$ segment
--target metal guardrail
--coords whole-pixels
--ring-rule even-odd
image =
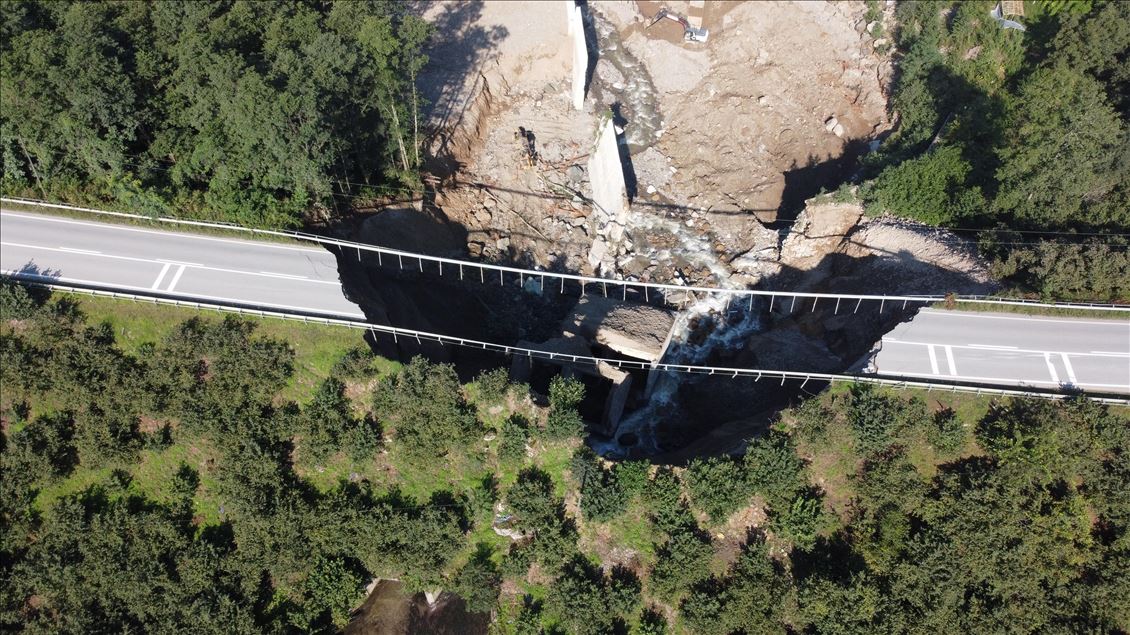
[[[46,276],[18,274],[12,276],[22,283],[68,293],[73,293],[234,313],[244,315],[275,318],[351,328],[389,335],[398,343],[400,338],[415,340],[419,345],[425,341],[495,352],[507,355],[519,355],[561,364],[592,366],[603,363],[625,370],[656,370],[692,374],[761,380],[779,380],[782,386],[788,381],[800,382],[800,389],[811,382],[870,384],[945,392],[959,392],[1003,396],[1032,397],[1059,400],[1079,395],[1072,393],[1017,389],[938,382],[913,381],[876,375],[815,373],[794,371],[703,366],[625,360],[566,354],[507,345],[339,318],[251,308],[229,304],[191,301],[155,294],[138,294],[88,287],[55,284],[42,279]],[[1130,396],[1124,398],[1081,394],[1086,398],[1105,404],[1130,405]]]
[[[258,229],[220,222],[198,221],[166,217],[155,217],[19,198],[0,197],[3,202],[169,224],[219,229],[312,242],[357,251],[359,259],[362,251],[375,253],[381,266],[385,256],[395,259],[402,270],[406,259],[417,262],[419,271],[424,273],[424,263],[431,263],[441,276],[446,264],[449,271],[457,271],[462,280],[468,271],[478,272],[481,283],[486,283],[489,275],[505,285],[505,274],[510,273],[521,285],[528,279],[538,279],[544,291],[546,278],[559,282],[561,291],[565,290],[566,281],[578,284],[583,295],[590,286],[607,296],[609,286],[620,288],[620,295],[626,300],[629,291],[649,302],[652,292],[673,306],[681,306],[691,301],[695,294],[722,294],[730,296],[730,300],[749,301],[751,308],[754,298],[769,298],[771,312],[780,298],[790,299],[789,312],[794,310],[798,298],[812,300],[813,311],[822,301],[833,304],[835,313],[839,312],[842,302],[854,303],[853,312],[857,312],[864,301],[879,303],[880,312],[890,303],[900,303],[904,309],[911,303],[962,302],[993,305],[1064,309],[1130,312],[1130,305],[1095,303],[1059,303],[976,295],[896,295],[844,294],[691,286],[604,278],[557,272],[536,270],[427,255],[332,238],[302,232]],[[668,299],[682,295],[681,299],[674,301]]]

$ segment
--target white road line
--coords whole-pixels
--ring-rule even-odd
[[[267,276],[274,277],[289,279],[296,279],[305,280],[310,279],[306,276],[291,274],[284,274],[262,271],[258,274]]]
[[[1017,317],[1004,315],[974,312],[942,310],[937,309],[923,308],[919,312],[933,316],[938,316],[985,319],[1012,320],[1019,321],[1054,322],[1067,323],[1075,325],[1085,324],[1109,326],[1117,324],[1122,320],[1114,319],[1103,321],[1089,320],[1085,318],[1073,319],[1068,319],[1048,317]]]
[[[1051,353],[1044,353],[1044,358],[1052,381],[1058,384],[1060,380],[1057,372],[1051,360]]]
[[[194,300],[207,300],[228,302],[261,307],[289,309],[325,315],[345,316],[355,318],[368,319],[363,313],[348,313],[320,308],[290,305],[219,296],[178,292],[178,297]],[[0,269],[0,274],[49,283],[54,282],[60,282],[76,284],[94,285],[104,288],[111,288],[129,291],[147,291],[146,288],[123,284],[108,284],[103,281],[96,281],[60,276],[48,276],[28,273],[15,270]]]
[[[1075,374],[1067,353],[1062,353],[1061,356],[1063,360],[1068,377],[1071,385],[1078,385],[1078,381]]]
[[[173,264],[178,265],[182,265],[198,267],[203,267],[202,263],[197,263],[182,261],[158,258],[157,261],[159,262]]]
[[[186,268],[186,265],[181,265],[176,272],[166,291],[172,293],[184,272]]]
[[[957,376],[957,372],[954,359],[952,348],[950,345],[945,345],[944,348],[949,368],[949,374],[952,376]]]
[[[171,266],[171,263],[165,263],[156,279],[156,280],[150,288],[154,290],[159,288],[164,278]]]
[[[63,251],[85,254],[98,255],[102,253],[98,251],[82,249],[65,247],[62,246],[58,248]]]
[[[1013,385],[1038,385],[1059,386],[1059,383],[1048,380],[1032,379],[1019,379],[1014,377],[959,376],[952,379],[963,381]],[[1130,384],[1124,383],[1117,384],[1109,383],[1097,383],[1085,382],[1076,385],[1082,387],[1105,388],[1112,388],[1130,392]],[[904,371],[898,371],[890,373],[884,372],[875,373],[881,375],[916,377],[933,377],[927,373]]]
[[[135,262],[160,263],[164,261],[151,259],[102,253],[91,253],[82,255],[89,255],[104,258]],[[265,276],[259,272],[200,265],[195,265],[198,269],[254,276]],[[49,251],[66,251],[61,249],[43,246],[0,241],[0,245]],[[304,279],[296,277],[293,279],[314,283],[341,287],[340,280],[313,279]],[[195,266],[189,263],[173,263],[177,264],[185,264],[189,266]]]
[[[1076,356],[1091,357],[1130,357],[1130,353],[1101,352],[1095,351],[1090,352],[1074,351],[1049,351],[1033,349],[1018,349],[1001,350],[1003,352],[1033,354],[1041,355],[1047,352],[1058,355],[1064,353]],[[884,337],[882,341],[886,344],[887,343],[902,345],[925,346],[931,346],[940,345],[935,343],[916,341],[897,340]],[[953,344],[955,345],[948,345],[956,349],[969,349],[974,347]]]
[[[940,373],[936,353],[933,345],[928,345],[928,351],[931,368],[933,375],[939,375]]]
[[[972,348],[994,350],[1016,350],[1019,348],[1015,346],[989,345],[973,344],[969,344],[968,347]]]
[[[108,223],[87,222],[30,214],[15,213],[3,209],[3,215],[33,220],[96,227],[109,230],[154,234],[165,236],[175,236],[193,239],[253,246],[274,249],[320,253],[330,253],[325,250],[271,244],[252,240],[245,240],[218,238],[176,231],[147,230]]]

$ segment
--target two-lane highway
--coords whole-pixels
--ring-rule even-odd
[[[80,220],[4,211],[0,215],[0,270],[47,282],[54,280],[64,284],[96,285],[128,291],[155,292],[187,298],[256,305],[261,307],[327,314],[364,319],[362,311],[343,296],[335,256],[322,249],[155,230]]]
[[[0,270],[28,279],[208,301],[364,320],[360,309],[344,297],[334,255],[322,249],[165,231],[0,210]],[[971,383],[1008,387],[1073,388],[1106,393],[1130,393],[1130,320],[1081,319],[925,309],[884,336],[873,369],[885,377]]]
[[[911,377],[1045,388],[1073,388],[1102,392],[1130,393],[1130,321],[1072,318],[923,309],[911,321],[900,324],[883,337],[880,351],[875,359],[876,372]]]

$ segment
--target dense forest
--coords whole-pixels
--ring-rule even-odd
[[[1021,288],[1050,298],[1130,301],[1130,106],[1130,3],[1104,0],[1071,2],[1041,0],[1025,2],[1027,32],[1003,28],[989,16],[990,2],[899,1],[895,14],[896,71],[891,106],[899,121],[895,132],[866,163],[873,180],[862,191],[870,211],[910,217],[930,224],[976,230],[982,251],[994,264],[994,273]]]
[[[308,212],[349,207],[355,198],[418,182],[419,152],[415,77],[427,60],[421,52],[431,27],[407,12],[407,4],[374,0],[327,3],[294,1],[74,2],[43,0],[0,3],[0,155],[3,191],[71,201],[110,201],[148,214],[175,212],[257,226],[280,227],[301,225]]]
[[[42,0],[0,3],[0,192],[41,198],[107,204],[153,214],[179,214],[263,227],[288,227],[419,185],[421,161],[417,76],[426,63],[430,26],[408,12],[407,3],[370,1],[67,2]],[[990,1],[947,2],[900,0],[892,29],[895,69],[890,108],[897,127],[877,152],[865,157],[861,195],[871,213],[890,213],[954,229],[977,241],[997,276],[1015,290],[1054,299],[1130,301],[1130,3],[1106,0],[1038,0],[1026,2],[1028,31],[1004,29],[989,16]],[[869,21],[883,18],[879,0],[869,0]]]
[[[290,335],[261,334],[272,323],[190,315],[178,325],[161,320],[175,309],[117,302],[47,298],[10,284],[0,285],[0,526],[0,624],[30,632],[332,632],[346,623],[372,577],[399,578],[411,589],[456,591],[470,611],[492,614],[497,633],[969,633],[1125,632],[1130,629],[1130,417],[1082,399],[1060,403],[885,392],[860,388],[828,392],[784,413],[737,458],[703,458],[675,467],[628,461],[609,464],[581,444],[580,384],[558,378],[542,397],[495,370],[461,386],[451,367],[417,360],[402,366],[374,357],[350,330],[338,333],[335,351],[311,352],[328,339],[304,337],[305,325],[284,323]],[[86,304],[111,320],[87,318]]]

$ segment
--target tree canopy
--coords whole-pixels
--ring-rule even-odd
[[[430,34],[428,24],[407,12],[405,4],[388,2],[239,1],[115,3],[27,1],[3,3],[0,9],[0,151],[3,191],[34,193],[39,196],[111,200],[150,213],[189,212],[248,225],[278,227],[300,225],[305,212],[315,208],[330,210],[369,189],[414,184],[418,155],[415,77],[427,59],[420,51]]]

